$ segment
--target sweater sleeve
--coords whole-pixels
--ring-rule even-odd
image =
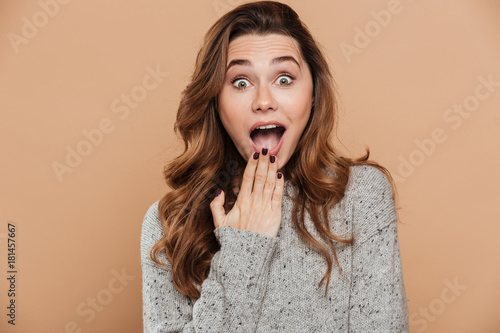
[[[143,222],[141,240],[141,260],[143,283],[143,324],[145,333],[190,332],[254,332],[260,317],[260,309],[267,285],[271,260],[278,239],[251,231],[227,227],[221,227],[214,230],[215,236],[221,247],[212,260],[209,274],[201,286],[201,297],[193,303],[189,297],[179,292],[174,286],[171,267],[164,250],[160,254],[160,260],[169,266],[157,265],[150,257],[149,250],[164,233],[159,217],[157,202],[149,208]]]
[[[409,332],[407,299],[404,285],[401,259],[397,231],[397,217],[392,188],[386,176],[379,170],[373,167],[363,167],[356,190],[353,209],[353,228],[355,232],[355,239],[352,250],[352,276],[349,309],[349,332]]]

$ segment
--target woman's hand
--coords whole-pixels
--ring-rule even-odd
[[[232,209],[226,215],[223,205],[225,201],[225,195],[223,191],[209,204],[212,212],[215,227],[230,226],[235,228],[253,231],[273,237],[276,237],[281,223],[281,209],[284,184],[284,178],[278,179],[277,174],[278,159],[274,155],[274,163],[270,162],[271,157],[267,154],[255,152],[249,159],[243,175],[242,184],[236,201]]]

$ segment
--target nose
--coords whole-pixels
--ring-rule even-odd
[[[277,110],[277,102],[270,87],[264,84],[259,84],[256,90],[256,93],[252,107],[253,111],[260,111]]]

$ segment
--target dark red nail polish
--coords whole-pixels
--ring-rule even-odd
[[[259,152],[254,152],[253,157],[255,160],[259,158]]]
[[[262,153],[264,156],[267,155],[268,151],[268,149],[266,148],[262,148]]]
[[[223,189],[219,188],[216,190],[216,196],[219,196],[221,194],[222,190]]]
[[[270,157],[270,162],[273,163],[275,162],[275,156],[273,155],[271,156]]]
[[[277,178],[280,179],[282,178],[282,173],[280,172],[277,173]]]

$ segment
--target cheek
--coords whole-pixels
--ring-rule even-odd
[[[245,111],[248,107],[245,99],[235,95],[223,90],[221,93],[219,100],[219,115],[223,124],[226,129],[228,133],[239,131],[244,127],[244,115]]]
[[[227,133],[231,135],[232,134],[231,131],[232,126],[231,125],[232,122],[230,114],[227,113],[227,110],[223,109],[220,109],[219,113],[222,124]]]
[[[307,92],[301,95],[301,102],[302,108],[301,117],[305,119],[305,122],[307,122],[310,116],[313,101],[312,96],[312,91],[306,90]]]
[[[219,97],[218,106],[218,110],[219,116],[223,125],[227,132],[231,116],[231,106],[228,102],[229,100],[227,96],[227,94],[222,91]]]
[[[290,117],[294,122],[303,123],[305,124],[309,118],[311,111],[312,104],[312,100],[309,95],[301,94],[297,94],[294,98],[288,101],[286,110],[287,110]]]
[[[242,130],[244,123],[242,113],[237,110],[239,110],[238,106],[233,103],[229,104],[229,105],[222,102],[222,104],[219,104],[219,116],[224,127],[227,133],[232,137],[237,134],[242,132]]]

